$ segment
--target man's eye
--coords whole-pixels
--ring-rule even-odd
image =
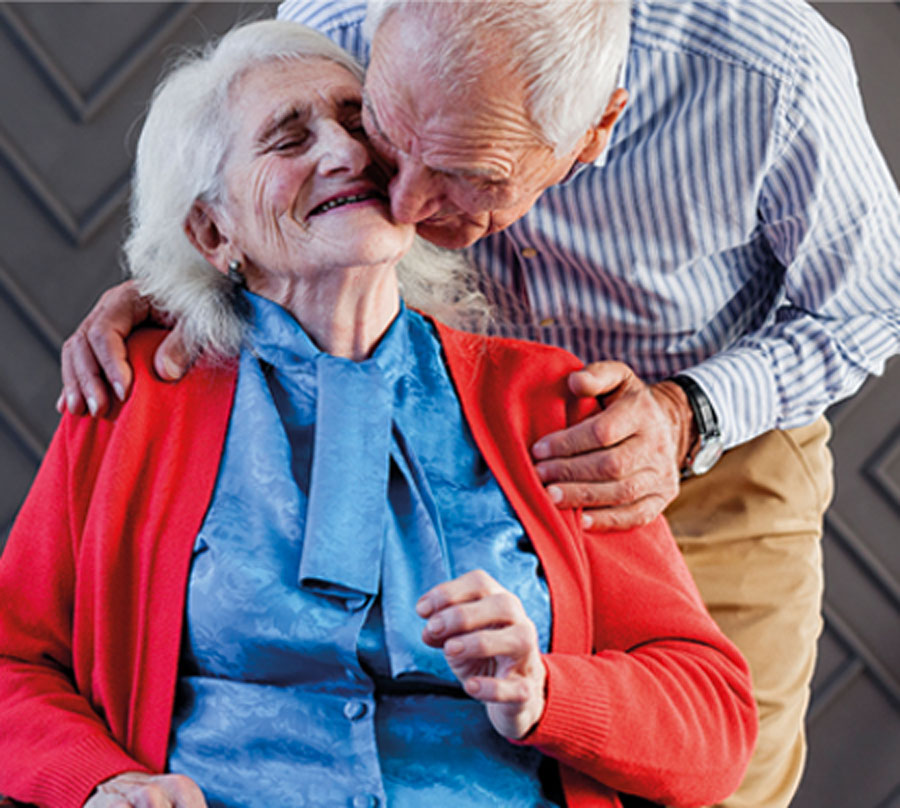
[[[505,191],[507,184],[505,180],[482,177],[474,178],[471,177],[463,179],[464,183],[479,193],[495,195],[501,194]]]

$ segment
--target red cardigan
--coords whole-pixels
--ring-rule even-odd
[[[131,396],[106,419],[64,417],[10,535],[0,570],[0,793],[45,806],[80,807],[98,783],[124,770],[164,771],[172,715],[191,550],[213,492],[235,388],[236,365],[196,368],[177,386],[158,382],[150,368],[159,333],[144,331],[131,340],[136,382]],[[620,806],[617,790],[676,806],[714,803],[737,788],[755,742],[756,715],[746,663],[708,616],[664,521],[623,533],[582,535],[578,512],[558,510],[547,497],[532,465],[528,447],[538,438],[585,416],[592,406],[567,394],[566,375],[581,363],[560,349],[515,341],[483,338],[439,327],[446,358],[476,442],[532,540],[547,575],[554,622],[545,713],[527,741],[559,761],[568,806]]]

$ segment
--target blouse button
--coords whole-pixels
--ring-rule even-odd
[[[523,258],[530,259],[537,255],[537,250],[532,247],[527,247],[521,250],[521,254]]]
[[[353,721],[362,718],[367,713],[367,706],[364,702],[353,700],[351,700],[344,703],[343,712],[347,719]]]
[[[379,799],[373,795],[360,794],[355,796],[352,800],[352,804],[353,808],[376,808],[379,804]]]

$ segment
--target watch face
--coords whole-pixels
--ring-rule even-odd
[[[705,473],[711,469],[722,455],[723,451],[722,440],[718,435],[709,439],[701,446],[691,464],[691,472],[695,475],[700,475]]]

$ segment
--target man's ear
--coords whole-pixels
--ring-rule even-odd
[[[578,161],[588,163],[596,161],[607,145],[613,127],[628,102],[628,92],[623,88],[618,88],[611,97],[609,102],[599,123],[586,133],[584,144],[577,157]]]
[[[220,228],[215,218],[212,208],[206,203],[198,200],[194,202],[184,222],[184,232],[191,243],[204,257],[211,264],[226,275],[229,256],[227,252],[230,248],[228,239]]]

